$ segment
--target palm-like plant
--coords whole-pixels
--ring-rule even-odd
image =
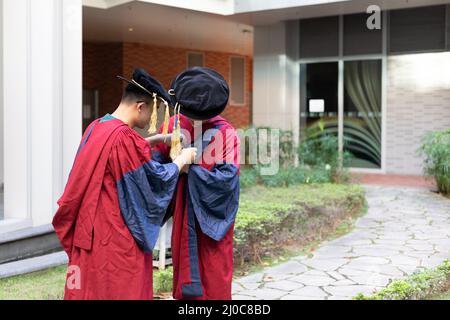
[[[442,132],[431,132],[426,134],[423,138],[421,147],[419,150],[419,154],[424,156],[424,169],[425,173],[434,177],[439,190],[439,191],[445,195],[450,195],[450,131],[446,131]]]

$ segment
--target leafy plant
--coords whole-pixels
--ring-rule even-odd
[[[405,279],[396,280],[389,284],[386,288],[379,291],[370,296],[366,296],[360,293],[352,299],[357,300],[417,300],[426,298],[432,294],[445,288],[448,284],[450,280],[450,260],[445,260],[441,265],[434,269],[430,269],[415,273],[409,277]]]
[[[419,154],[425,156],[424,161],[424,169],[425,173],[434,177],[440,192],[446,195],[450,195],[450,131],[446,131],[442,132],[431,132],[426,134],[423,139],[421,148],[419,150]]]
[[[339,148],[339,144],[338,137],[334,134],[327,131],[324,121],[320,121],[315,125],[304,130],[303,138],[298,149],[298,155],[301,166],[303,166],[330,171],[330,181],[339,183],[346,182],[349,180],[348,170],[345,168],[349,166],[351,159],[351,154],[347,152],[344,152],[341,159]]]
[[[279,150],[272,150],[272,145],[271,141],[266,141],[264,136],[258,138],[258,148],[266,150],[271,156],[279,159],[280,168],[275,175],[261,175],[263,165],[241,167],[241,188],[247,188],[258,184],[270,187],[286,187],[301,184],[326,183],[330,182],[339,183],[345,183],[350,180],[348,170],[344,168],[350,163],[350,154],[346,152],[341,159],[339,152],[339,145],[337,137],[329,133],[325,130],[323,122],[319,122],[317,125],[307,129],[301,136],[304,137],[297,148],[294,139],[294,134],[290,131],[280,131]],[[268,130],[270,136],[270,128],[258,128]]]
[[[253,167],[242,167],[240,171],[240,184],[241,188],[248,188],[253,186],[257,184],[258,182],[258,175],[257,170]]]
[[[163,270],[159,270],[155,272],[153,278],[154,278],[153,283],[154,281],[154,293],[157,294],[169,292],[171,292],[173,287],[173,270],[171,266],[170,268]]]

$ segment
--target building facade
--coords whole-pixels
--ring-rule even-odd
[[[355,12],[348,7],[342,7],[339,15],[321,15],[315,9],[316,16],[278,22],[255,27],[254,60],[254,96],[253,123],[264,126],[269,124],[300,132],[321,122],[325,125],[325,131],[338,136],[342,150],[351,153],[353,157],[350,167],[355,171],[361,172],[416,175],[422,175],[422,159],[417,153],[423,136],[429,131],[446,130],[450,128],[450,87],[449,4],[442,3],[432,6],[428,1],[415,8],[392,8],[379,13],[379,29],[369,30],[367,23],[374,13]],[[274,99],[280,102],[280,108],[274,108],[270,102]]]
[[[130,76],[134,67],[144,67],[168,88],[173,78],[189,66],[207,66],[218,70],[230,83],[232,94],[225,116],[237,127],[266,126],[295,131],[301,139],[306,128],[322,125],[325,131],[338,137],[341,151],[353,153],[352,171],[422,175],[421,159],[417,152],[422,136],[429,131],[450,129],[450,0],[383,1],[379,0],[266,0],[139,1],[117,0],[2,0],[0,7],[0,123],[0,234],[20,229],[48,225],[57,209],[57,200],[63,191],[83,129],[92,120],[114,110],[119,102],[123,87],[116,75]]]

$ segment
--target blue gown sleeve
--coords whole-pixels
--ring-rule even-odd
[[[134,238],[140,247],[146,252],[151,252],[155,247],[167,208],[172,200],[173,194],[176,188],[179,173],[177,165],[170,163],[164,165],[152,160],[135,170],[128,172],[117,184],[120,207],[124,220]]]
[[[214,240],[219,241],[223,239],[233,224],[234,224],[239,204],[240,187],[239,180],[239,170],[234,164],[221,164],[215,166],[211,171],[196,165],[192,165],[189,171],[188,177],[189,199],[198,222],[203,232]]]

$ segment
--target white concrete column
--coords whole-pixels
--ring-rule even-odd
[[[299,132],[300,128],[300,74],[299,51],[300,46],[299,29],[299,20],[293,21],[286,21],[286,37],[287,41],[286,46],[287,59],[286,64],[286,100],[288,116],[287,122],[289,123],[289,129],[294,132],[294,142],[298,144],[300,136]]]
[[[82,117],[81,113],[82,99],[82,1],[74,0],[41,0],[31,2],[31,26],[32,64],[31,68],[32,96],[31,100],[32,112],[32,174],[32,219],[35,226],[50,223],[57,208],[57,201],[61,194],[71,168],[81,135],[82,125]]]
[[[50,223],[57,207],[56,202],[62,192],[81,136],[82,74],[82,0],[4,0],[4,75],[6,80],[4,88],[5,152],[5,219],[28,219],[36,226]]]
[[[5,79],[3,89],[4,127],[4,151],[5,155],[4,162],[5,200],[4,206],[5,212],[5,219],[11,219],[24,220],[30,218],[30,192],[31,188],[30,179],[30,159],[30,125],[29,121],[30,107],[30,79],[29,60],[30,56],[29,35],[30,23],[29,0],[3,0],[3,74]]]
[[[4,182],[4,151],[3,153],[4,148],[4,144],[3,140],[4,136],[3,105],[3,1],[0,1],[0,189]]]
[[[255,27],[254,56],[254,96],[253,121],[256,126],[266,126],[288,130],[298,131],[299,125],[299,75],[298,52],[298,23],[294,22],[281,22],[274,25]]]
[[[82,61],[83,57],[82,48],[82,21],[83,11],[82,0],[62,0],[62,20],[62,54],[63,84],[62,91],[63,97],[62,112],[62,123],[63,127],[62,134],[62,172],[63,172],[61,184],[58,188],[57,192],[59,197],[68,178],[82,135],[82,82],[83,66]],[[56,0],[57,2],[61,2],[61,0]]]

